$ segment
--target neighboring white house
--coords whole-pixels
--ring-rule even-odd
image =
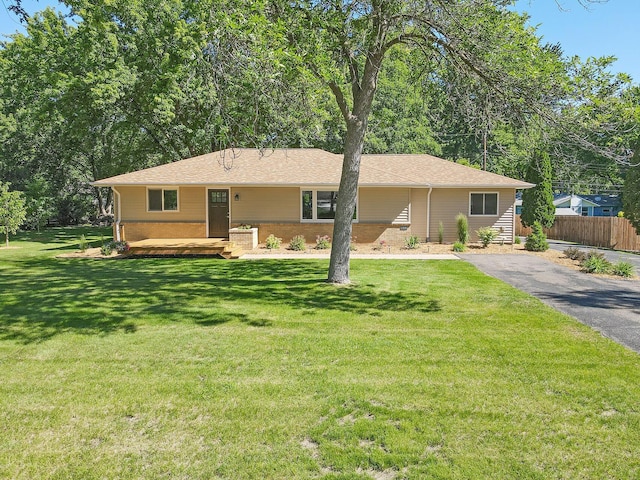
[[[620,198],[615,195],[586,195],[564,194],[554,194],[554,204],[556,207],[555,216],[616,216],[621,209]],[[516,214],[521,214],[522,208],[522,198],[520,193],[516,199]]]

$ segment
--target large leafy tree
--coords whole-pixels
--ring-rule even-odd
[[[625,165],[629,163],[631,146],[640,133],[640,87],[634,86],[628,74],[611,74],[610,70],[614,57],[590,58],[584,61],[574,57],[568,61],[569,75],[565,84],[566,98],[559,106],[556,116],[550,119],[546,127],[546,143],[554,159],[554,174],[561,183],[557,186],[565,191],[587,193],[601,193],[606,190],[617,190],[622,183]]]
[[[345,124],[343,168],[334,226],[333,241],[328,280],[335,283],[349,283],[349,249],[352,219],[355,207],[360,165],[369,118],[376,95],[380,73],[392,50],[401,45],[420,58],[427,76],[436,70],[431,67],[440,61],[447,62],[452,71],[481,82],[504,105],[508,105],[515,111],[524,113],[527,109],[547,104],[553,96],[553,83],[549,81],[549,65],[559,61],[556,52],[540,46],[538,38],[526,27],[525,18],[505,8],[511,2],[500,0],[449,1],[437,0],[416,2],[374,0],[344,2],[314,1],[270,2],[267,10],[275,24],[286,33],[286,39],[303,67],[325,85],[333,94]]]
[[[25,220],[26,214],[25,200],[22,192],[14,190],[9,190],[11,184],[0,182],[0,229],[5,234],[6,246],[9,247],[9,233],[15,234],[22,223]]]
[[[626,173],[623,196],[623,202],[624,214],[634,226],[640,236],[640,141],[636,146],[634,155],[631,161],[631,165]]]
[[[176,0],[119,2],[70,0],[65,3],[74,13],[74,23],[49,9],[28,19],[26,35],[16,35],[0,48],[0,70],[3,80],[0,90],[1,175],[23,190],[34,176],[40,175],[47,180],[50,191],[55,192],[60,217],[70,220],[81,216],[74,199],[89,192],[88,182],[127,171],[239,145],[275,146],[305,146],[314,143],[307,139],[308,132],[317,131],[311,123],[317,120],[311,115],[292,115],[291,110],[315,109],[313,90],[310,94],[303,78],[294,83],[287,81],[279,56],[283,53],[271,41],[265,15],[252,15],[249,7],[236,11],[221,3]],[[110,190],[93,189],[99,214],[107,214],[111,204]]]

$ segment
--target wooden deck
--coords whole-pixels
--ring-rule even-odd
[[[130,244],[129,256],[217,256],[228,259],[235,259],[240,257],[244,253],[242,249],[235,246],[235,244],[223,238],[181,238],[177,239],[147,239],[128,243]]]

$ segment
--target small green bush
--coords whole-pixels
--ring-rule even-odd
[[[528,235],[525,243],[525,249],[529,251],[542,252],[548,250],[549,246],[545,235],[541,225],[539,222],[534,222],[532,229],[532,233]]]
[[[610,273],[612,268],[612,264],[606,259],[602,253],[592,251],[588,254],[581,264],[582,270],[588,273],[605,274]]]
[[[468,243],[469,239],[469,233],[468,220],[465,214],[460,213],[456,216],[457,234],[459,243],[460,241],[464,245]]]
[[[518,245],[522,244],[521,243],[521,238],[518,236],[517,235],[514,239],[514,243]]]
[[[466,248],[464,243],[458,241],[453,244],[452,249],[455,252],[464,252]]]
[[[491,227],[482,227],[476,231],[476,233],[480,239],[483,246],[485,248],[498,236],[499,232]]]
[[[113,248],[113,242],[106,242],[108,243],[104,243],[101,247],[101,254],[104,256],[110,256],[112,252]]]
[[[623,261],[619,261],[611,266],[611,274],[627,278],[634,276],[634,268],[632,264],[628,262]]]
[[[443,222],[441,221],[439,222],[438,233],[438,238],[439,244],[443,244],[444,234],[444,229]]]
[[[413,235],[408,237],[405,240],[405,244],[406,248],[411,249],[415,249],[419,248],[420,244],[420,240],[418,236]]]
[[[278,237],[274,237],[276,236],[274,234],[270,234],[266,239],[265,244],[266,248],[270,249],[279,249],[281,245],[282,241],[282,239]]]
[[[293,237],[289,244],[288,250],[298,251],[302,251],[306,250],[306,242],[304,236],[300,235],[298,235]]]
[[[331,241],[330,237],[326,235],[320,236],[318,235],[316,238],[316,244],[315,249],[321,250],[328,249],[331,247]]]
[[[86,238],[84,234],[82,234],[79,239],[79,248],[82,253],[84,253],[87,249],[89,247],[89,243]]]
[[[581,250],[575,247],[569,247],[563,251],[563,254],[569,259],[581,262],[585,260],[587,256],[587,254]]]

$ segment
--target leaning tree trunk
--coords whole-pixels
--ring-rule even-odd
[[[347,126],[343,164],[335,215],[328,281],[332,283],[342,284],[350,282],[349,271],[351,236],[352,238],[352,221],[355,211],[361,158],[366,127],[366,119],[353,119]]]
[[[361,83],[356,81],[354,76],[352,87],[353,95],[353,109],[349,113],[344,98],[335,86],[333,90],[346,122],[347,130],[345,138],[343,166],[335,214],[332,246],[329,269],[328,281],[332,283],[343,284],[350,282],[349,271],[350,249],[353,217],[355,211],[361,159],[368,119],[377,87],[377,79],[384,54],[384,50],[380,49],[368,55]]]

